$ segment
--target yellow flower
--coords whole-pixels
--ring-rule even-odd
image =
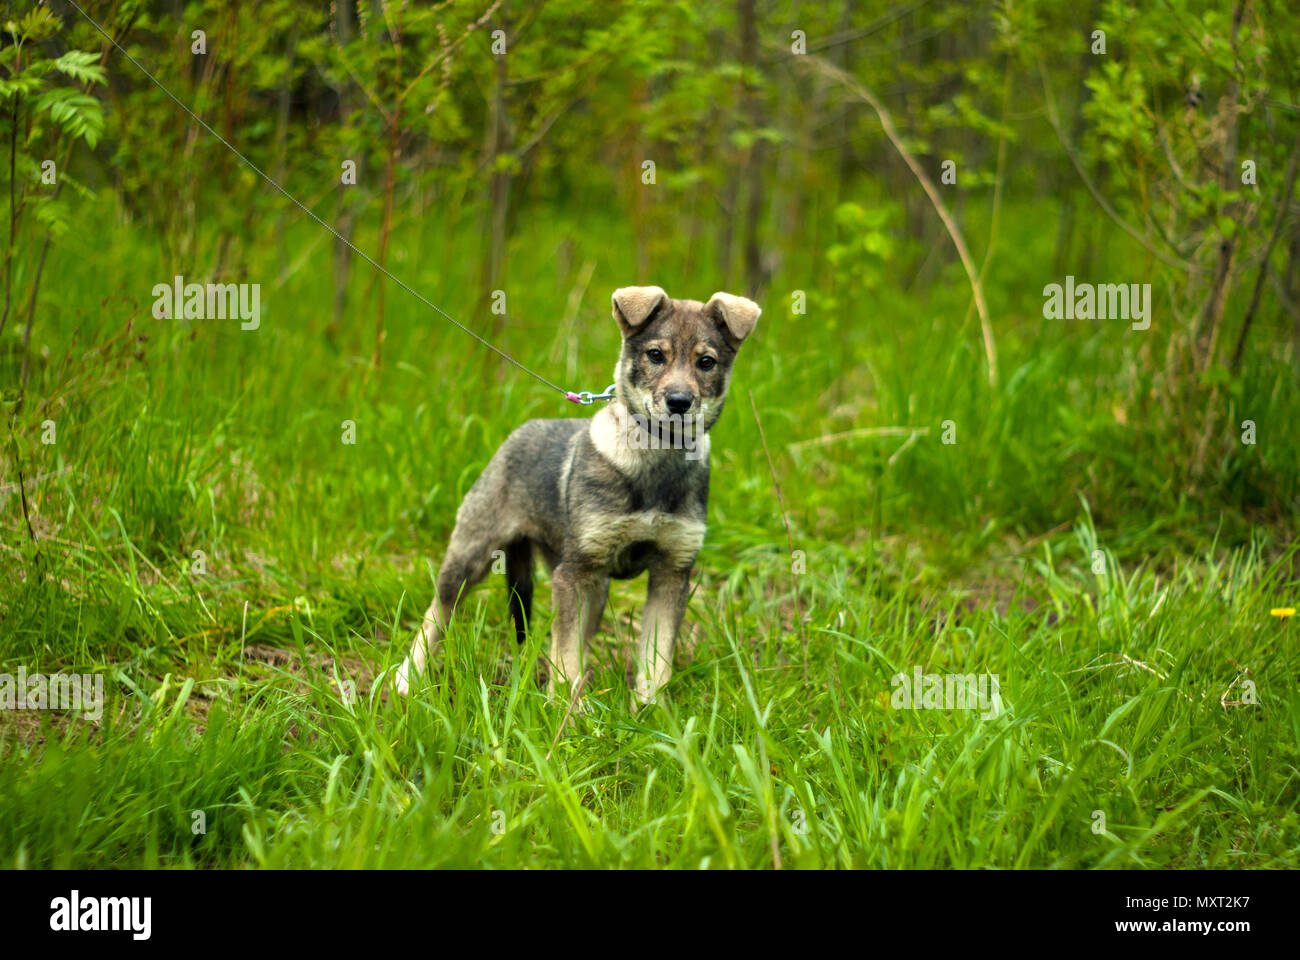
[[[1296,608],[1287,607],[1285,608],[1275,608],[1270,610],[1270,615],[1282,619],[1286,619],[1296,614]]]

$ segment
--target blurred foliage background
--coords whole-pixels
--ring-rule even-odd
[[[741,365],[720,466],[738,475],[717,504],[774,534],[770,481],[744,390],[761,399],[796,530],[854,548],[919,523],[949,543],[955,565],[1002,534],[1026,541],[1073,521],[1082,509],[1136,550],[1288,531],[1297,504],[1296,349],[1300,331],[1300,218],[1296,218],[1298,19],[1284,0],[1122,2],[632,2],[114,2],[86,2],[84,11],[230,144],[364,251],[502,349],[568,390],[603,387],[617,343],[606,300],[615,286],[649,282],[697,299],[721,288],[759,299],[766,316]],[[210,499],[226,492],[232,514],[283,522],[285,491],[321,484],[319,503],[302,493],[307,518],[330,510],[408,542],[430,514],[439,538],[459,495],[508,427],[525,416],[577,413],[424,308],[310,220],[192,120],[66,1],[6,2],[0,42],[0,138],[6,212],[0,369],[11,418],[3,499],[9,543],[25,539],[13,480],[95,463],[101,483],[116,475],[143,533],[165,553],[216,537]],[[150,289],[180,273],[190,281],[262,283],[263,330],[243,336],[234,324],[153,320]],[[1044,320],[1044,286],[1076,281],[1152,285],[1152,326],[1140,332],[1122,320]],[[304,466],[337,449],[337,421],[361,411],[383,426],[383,445],[347,478],[321,478]],[[96,448],[146,421],[169,431],[149,453]],[[85,428],[42,446],[41,423],[70,417]],[[66,517],[68,509],[54,489],[34,495],[41,512]],[[427,490],[419,511],[399,503],[408,484]],[[939,442],[945,421],[955,424],[957,444]],[[492,312],[494,290],[507,293],[507,312]]]

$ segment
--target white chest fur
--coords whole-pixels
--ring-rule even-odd
[[[663,555],[666,562],[674,568],[689,568],[701,548],[706,528],[704,522],[685,516],[658,511],[643,511],[638,513],[593,517],[585,521],[577,532],[577,538],[583,552],[598,564],[609,563],[622,550],[635,543],[652,542]]]
[[[589,435],[597,451],[623,473],[635,475],[653,464],[655,458],[689,455],[689,459],[707,463],[710,449],[710,438],[707,432],[693,439],[695,449],[687,450],[650,447],[636,436],[639,429],[637,422],[622,403],[615,401],[598,412],[592,419],[589,429]]]

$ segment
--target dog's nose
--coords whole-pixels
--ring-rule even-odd
[[[692,406],[695,398],[689,393],[677,392],[667,394],[665,399],[667,407],[670,413],[675,414],[684,414],[688,412]]]

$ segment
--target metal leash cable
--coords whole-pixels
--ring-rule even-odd
[[[351,250],[400,287],[462,331],[502,358],[562,395],[572,402],[589,404],[598,399],[612,399],[614,392],[613,385],[602,394],[593,395],[588,391],[577,393],[565,390],[522,364],[458,321],[382,266],[369,255],[356,246],[274,180],[260,168],[236,149],[137,61],[110,35],[73,0],[68,0],[71,6],[142,73],[205,130],[279,192]]]

